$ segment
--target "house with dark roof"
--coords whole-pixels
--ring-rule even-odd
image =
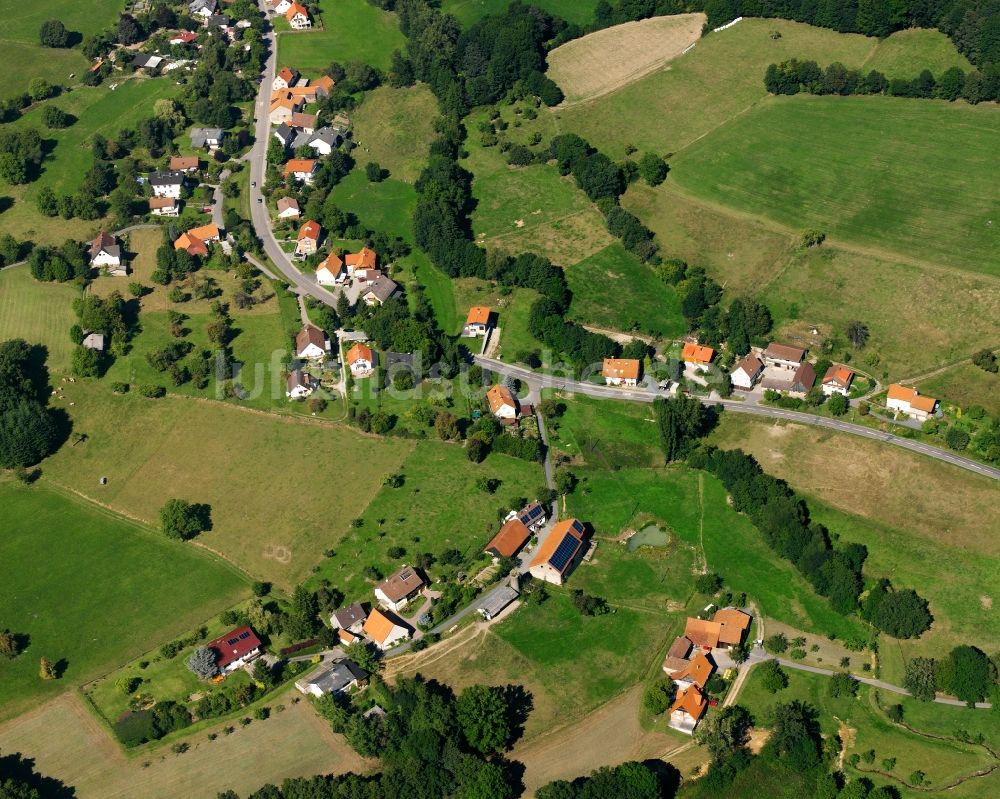
[[[131,62],[131,66],[136,69],[145,69],[150,72],[155,72],[163,61],[161,56],[143,53],[140,52],[135,55]]]
[[[116,268],[121,265],[121,249],[114,236],[102,231],[90,244],[89,253],[91,266],[98,267],[111,267]]]
[[[415,597],[420,593],[427,583],[415,567],[403,566],[377,586],[374,591],[377,602],[384,608],[396,612],[403,608]]]
[[[279,141],[283,147],[288,148],[296,138],[296,131],[284,121],[273,130],[272,136],[273,134]]]
[[[488,621],[493,619],[518,598],[519,594],[511,585],[505,584],[492,591],[487,596],[477,608],[477,611]]]
[[[751,390],[764,372],[764,363],[752,352],[746,356],[735,366],[730,375],[733,387],[745,390]]]
[[[384,275],[379,275],[361,295],[362,300],[369,306],[381,305],[391,298],[399,292],[399,286],[396,282]]]
[[[536,532],[543,527],[546,521],[546,512],[544,507],[536,499],[517,512],[512,511],[507,517],[507,519],[517,517],[531,532]]]
[[[310,396],[319,384],[319,381],[308,372],[301,369],[292,369],[289,373],[286,379],[286,397],[292,400],[301,399]]]
[[[791,370],[796,370],[806,357],[807,349],[771,342],[764,351],[763,355],[765,366]]]
[[[191,0],[188,5],[190,15],[199,16],[206,19],[214,13],[217,7],[217,0]]]
[[[204,149],[215,150],[222,144],[225,133],[221,128],[193,127],[190,133],[191,146],[196,149]]]
[[[207,647],[217,652],[215,664],[222,674],[228,674],[240,668],[263,653],[263,644],[250,626],[241,626],[208,643]]]
[[[328,695],[337,696],[357,690],[367,685],[369,674],[352,661],[348,659],[340,659],[328,665],[322,665],[308,676],[296,681],[295,686],[301,693],[311,695],[318,698]]]
[[[343,629],[353,633],[360,633],[368,614],[363,605],[357,602],[355,602],[333,613],[330,617],[330,621],[332,629]]]
[[[296,357],[301,359],[316,360],[325,358],[330,351],[331,345],[326,333],[321,329],[308,323],[297,335],[295,341]]]
[[[585,552],[584,540],[586,533],[583,523],[576,519],[567,519],[556,524],[546,539],[539,547],[529,566],[529,571],[534,578],[558,585],[562,584],[570,572]]]
[[[796,396],[803,397],[811,390],[815,383],[816,379],[816,374],[813,365],[807,361],[801,363],[794,373],[790,388],[788,390],[791,395]]]
[[[342,129],[326,126],[316,130],[312,134],[308,134],[308,139],[307,144],[320,155],[328,155],[342,143],[344,139]]]
[[[151,173],[148,177],[148,181],[152,189],[154,195],[158,197],[171,197],[176,199],[180,198],[185,179],[184,173],[179,171],[159,171]]]

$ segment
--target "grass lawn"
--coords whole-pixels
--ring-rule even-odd
[[[364,512],[354,513],[365,521],[360,528],[351,528],[337,541],[329,542],[336,555],[323,561],[317,576],[330,579],[350,600],[370,601],[372,584],[361,572],[366,566],[375,566],[386,576],[419,553],[429,552],[436,556],[449,547],[459,549],[468,559],[474,559],[499,528],[498,509],[511,509],[513,498],[534,499],[544,480],[542,466],[503,455],[492,454],[481,464],[470,463],[463,448],[454,444],[428,441],[417,444],[405,461],[395,468],[406,477],[401,488],[381,487],[382,473],[370,485],[378,491]],[[502,485],[492,496],[476,487],[476,480],[482,476],[501,479]],[[401,545],[407,553],[400,558],[389,558],[387,549]]]
[[[641,261],[616,242],[593,255],[566,268],[566,277],[573,296],[568,317],[582,323],[587,323],[622,331],[635,330],[660,337],[677,337],[686,333],[687,325],[680,311],[680,303],[676,292],[658,277],[651,266]]]
[[[393,178],[377,183],[367,181],[362,164],[330,190],[338,207],[345,211],[355,214],[364,225],[377,231],[412,241],[412,219],[416,201],[416,193],[412,185]]]
[[[559,419],[546,422],[551,446],[592,467],[603,469],[613,469],[662,465],[663,457],[658,442],[658,435],[651,405],[646,403],[612,402],[574,395],[556,393],[553,398],[565,405],[566,410]]]
[[[333,61],[341,62],[360,61],[380,69],[388,69],[392,50],[403,48],[405,41],[399,29],[395,15],[381,10],[363,0],[319,0],[321,28],[314,19],[314,29],[301,32],[283,32],[278,37],[278,60],[280,66],[289,65],[311,78],[316,77]]]
[[[467,27],[487,15],[502,13],[509,4],[509,0],[444,0],[441,4],[442,11],[454,15]],[[585,24],[593,22],[596,0],[533,0],[532,5],[572,23]]]
[[[940,31],[928,29],[910,29],[898,31],[880,42],[875,51],[863,66],[864,70],[878,70],[892,79],[916,77],[923,69],[928,69],[937,77],[950,68],[956,66],[967,72],[973,69],[967,58],[960,53],[950,39]]]
[[[409,258],[413,264],[413,272],[417,281],[423,286],[437,321],[442,330],[450,334],[459,333],[466,317],[459,318],[452,286],[453,281],[427,258],[422,252],[414,251]]]
[[[21,337],[30,343],[43,345],[48,349],[47,366],[51,375],[66,374],[70,368],[70,360],[74,346],[69,337],[69,329],[77,321],[72,309],[72,301],[79,296],[79,290],[73,284],[43,283],[34,280],[27,265],[3,270],[0,274],[0,341]]]
[[[336,544],[352,518],[360,514],[378,490],[383,475],[396,470],[414,446],[407,442],[369,438],[347,428],[302,417],[281,417],[238,408],[222,403],[168,396],[161,400],[147,400],[133,394],[115,397],[106,385],[87,382],[64,387],[75,431],[87,433],[89,439],[77,446],[66,446],[44,464],[45,474],[60,484],[94,498],[130,516],[153,522],[166,499],[180,497],[212,505],[213,530],[201,536],[199,543],[218,552],[258,578],[288,588],[306,577],[325,549]],[[303,492],[308,475],[342,473],[344,463],[351,463],[351,480],[325,481],[321,492]],[[108,476],[108,486],[98,486],[99,476]]]
[[[771,219],[794,230],[818,228],[839,239],[999,277],[1000,230],[992,222],[1000,208],[1000,189],[989,177],[988,165],[1000,143],[1000,110],[990,105],[978,106],[878,97],[835,98],[803,96],[792,98],[772,98],[695,143],[672,161],[671,179],[698,196]],[[845,142],[850,142],[850,158],[845,158]]]
[[[415,87],[398,89],[384,86],[367,93],[362,104],[352,113],[353,140],[359,147],[352,153],[361,168],[371,160],[389,171],[392,178],[408,183],[415,182],[425,164],[430,144],[434,137],[433,123],[439,114],[435,98],[426,85],[421,84]]]
[[[5,483],[0,484],[0,516],[5,534],[0,541],[0,573],[5,587],[0,603],[0,616],[12,631],[30,636],[29,648],[14,660],[0,662],[0,717],[7,717],[61,691],[115,668],[118,664],[166,640],[234,602],[246,588],[246,581],[234,569],[192,546],[171,542],[153,531],[69,496],[47,489],[44,483],[28,489]],[[59,681],[43,682],[37,677],[40,656],[62,663],[63,675]]]
[[[519,353],[536,349],[544,353],[549,349],[533,337],[528,329],[528,320],[531,307],[540,296],[535,290],[519,288],[515,290],[505,304],[499,308],[500,346],[498,357],[511,363]],[[549,358],[543,358],[547,362]]]
[[[966,409],[973,405],[980,405],[993,415],[1000,415],[1000,376],[985,371],[971,364],[967,363],[956,366],[930,378],[918,382],[920,391]]]

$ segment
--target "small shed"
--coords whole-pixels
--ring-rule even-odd
[[[487,620],[491,620],[495,617],[513,602],[519,595],[517,591],[508,584],[502,586],[491,593],[483,604],[478,608],[478,612]]]

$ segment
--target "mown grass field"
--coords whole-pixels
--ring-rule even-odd
[[[319,0],[321,26],[314,21],[313,29],[300,32],[294,31],[282,32],[278,37],[278,62],[293,67],[310,77],[317,77],[333,60],[342,63],[359,61],[381,69],[388,69],[392,50],[402,49],[405,41],[399,29],[395,15],[381,10],[363,0]]]
[[[130,516],[156,523],[160,506],[172,496],[212,505],[213,530],[201,536],[198,543],[221,554],[255,576],[287,589],[305,577],[326,548],[336,545],[352,518],[359,515],[379,490],[382,476],[397,469],[414,446],[407,442],[370,438],[347,428],[302,417],[281,417],[233,407],[229,404],[169,396],[161,400],[147,400],[136,395],[114,396],[106,385],[79,382],[63,390],[75,431],[87,433],[86,443],[64,447],[44,464],[45,474],[62,485],[96,499]],[[351,464],[350,479],[329,479],[329,474],[343,475],[343,464]],[[108,476],[108,486],[98,486],[99,476]]]
[[[36,760],[36,769],[75,787],[79,795],[103,799],[125,796],[152,799],[171,795],[208,799],[230,788],[246,796],[267,782],[279,784],[287,777],[366,770],[368,764],[359,758],[306,701],[290,702],[298,694],[293,689],[275,698],[269,718],[243,727],[226,720],[186,740],[191,749],[180,755],[161,750],[136,758],[125,758],[105,730],[76,696],[69,696],[47,704],[0,729],[0,744],[5,752],[19,751]],[[236,727],[232,735],[223,734],[225,726]]]
[[[434,136],[433,123],[438,115],[437,102],[428,88],[422,84],[409,88],[396,89],[384,86],[367,93],[362,103],[351,115],[354,141],[359,146],[352,154],[361,169],[368,161],[374,161],[389,171],[392,178],[408,183],[415,182],[427,159],[428,149]]]
[[[544,483],[544,476],[540,465],[502,455],[491,455],[481,464],[470,464],[463,447],[431,441],[419,443],[397,470],[405,476],[404,486],[397,488],[381,485],[383,475],[378,475],[370,486],[378,491],[363,512],[356,513],[364,522],[361,527],[349,529],[339,540],[330,544],[336,555],[322,561],[317,577],[329,578],[352,601],[370,601],[373,584],[361,574],[366,566],[374,566],[387,576],[404,562],[412,564],[415,554],[426,552],[439,556],[444,549],[456,548],[467,558],[474,559],[499,528],[498,509],[510,510],[513,498],[534,499]],[[477,488],[475,481],[481,477],[496,478],[503,482],[494,495]],[[401,558],[389,558],[387,550],[399,545],[407,551]]]
[[[994,106],[971,106],[883,97],[829,98],[807,97],[770,99],[686,149],[672,163],[671,179],[692,193],[748,213],[762,215],[794,230],[817,228],[838,239],[968,270],[999,276],[1000,230],[992,221],[1000,215],[1000,190],[989,176],[989,164],[1000,142],[1000,111]],[[845,159],[844,142],[851,142],[850,157]]]
[[[506,9],[510,0],[443,0],[441,7],[442,11],[452,14],[467,27],[487,15],[501,13]],[[568,21],[582,25],[593,21],[593,13],[597,0],[534,0],[533,5]]]
[[[562,417],[547,423],[550,445],[573,458],[575,463],[582,463],[595,468],[610,469],[657,466],[663,464],[663,456],[658,444],[658,433],[651,405],[645,403],[613,402],[589,398],[581,395],[569,397],[557,391],[552,398],[566,406]]]
[[[1000,414],[1000,376],[993,374],[967,363],[959,365],[932,377],[917,382],[920,391],[940,399],[948,403],[953,403],[965,409],[977,404],[993,415]]]
[[[234,602],[248,586],[245,579],[228,565],[195,548],[168,541],[153,530],[137,525],[78,499],[47,489],[44,482],[29,489],[0,482],[0,517],[5,534],[0,541],[0,573],[5,587],[0,602],[0,614],[11,631],[30,636],[28,648],[14,660],[0,662],[0,717],[10,717],[40,700],[97,676],[195,624]],[[37,677],[40,657],[64,662],[61,679],[47,683]]]
[[[656,336],[677,337],[686,333],[687,325],[680,311],[680,304],[676,292],[656,275],[652,266],[644,263],[630,253],[619,243],[613,243],[597,253],[565,269],[566,277],[573,295],[568,317],[577,321],[624,331],[635,330]]]
[[[377,183],[368,182],[364,172],[364,162],[330,190],[338,207],[347,212],[352,213],[367,227],[390,235],[412,240],[412,217],[416,202],[416,193],[412,185],[393,178]]]
[[[77,321],[72,309],[72,302],[80,293],[73,285],[52,283],[39,283],[33,279],[27,265],[2,270],[0,274],[0,341],[21,337],[32,344],[43,344],[48,352],[46,363],[51,376],[66,374],[70,368],[70,360],[74,346],[69,336],[69,329]]]

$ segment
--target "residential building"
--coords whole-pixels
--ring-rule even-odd
[[[529,571],[534,578],[558,585],[562,584],[585,550],[584,542],[585,532],[584,526],[578,519],[567,519],[556,524],[539,549],[529,566]]]
[[[764,365],[756,355],[751,352],[740,361],[733,370],[730,375],[733,387],[745,390],[751,390],[764,371]]]
[[[671,711],[669,722],[670,727],[686,734],[691,735],[699,722],[706,712],[708,705],[707,699],[701,690],[695,685],[691,685],[677,692]]]
[[[310,374],[300,369],[294,369],[289,372],[286,382],[286,397],[290,399],[298,399],[307,397],[312,394],[315,389],[318,385],[318,381]]]
[[[219,32],[228,36],[231,28],[231,21],[227,16],[220,14],[212,14],[205,22],[205,26],[209,31],[210,36],[215,32]]]
[[[328,127],[323,127],[310,134],[308,145],[314,149],[319,155],[329,155],[343,142],[344,138],[340,129]]]
[[[366,620],[363,629],[364,633],[380,650],[384,651],[404,640],[410,636],[410,629],[406,626],[395,616],[374,608]]]
[[[769,367],[773,367],[791,370],[796,370],[805,358],[806,354],[806,350],[801,348],[771,342],[763,353],[765,365]]]
[[[191,146],[196,149],[208,149],[214,151],[222,144],[225,133],[221,128],[195,127],[190,131]]]
[[[501,384],[494,384],[487,392],[486,397],[491,412],[500,420],[513,420],[518,417],[520,406],[518,400],[508,388]]]
[[[163,60],[162,56],[153,55],[139,52],[135,55],[131,62],[131,66],[136,69],[146,69],[151,73],[156,71]]]
[[[169,44],[174,46],[178,45],[189,44],[197,40],[198,37],[196,33],[189,31],[179,31],[171,35],[168,41]]]
[[[153,192],[154,196],[161,197],[171,197],[176,199],[180,198],[182,188],[184,184],[184,173],[173,171],[165,171],[161,172],[154,172],[149,175],[148,180]]]
[[[205,242],[210,242],[219,241],[221,237],[221,231],[214,223],[210,223],[189,230],[187,234],[192,235]]]
[[[834,394],[840,394],[846,397],[850,392],[852,383],[856,372],[843,366],[833,365],[827,371],[822,380],[822,390],[825,396],[831,396]]]
[[[890,410],[897,411],[921,422],[933,415],[937,405],[937,400],[931,397],[919,394],[918,389],[895,384],[888,387],[886,406]]]
[[[684,667],[670,675],[675,684],[682,688],[690,685],[694,685],[703,690],[716,665],[703,650],[695,650],[693,655],[686,663]]]
[[[477,607],[477,611],[488,621],[493,619],[518,598],[519,592],[509,585],[504,585],[492,591],[482,603]]]
[[[733,607],[727,607],[718,610],[713,617],[713,621],[720,624],[719,639],[719,645],[723,647],[737,646],[742,643],[751,625],[752,617],[743,611]]]
[[[289,123],[292,127],[299,128],[306,133],[311,134],[315,130],[318,119],[317,115],[303,113],[299,111],[295,111],[290,115]]]
[[[349,277],[354,277],[356,271],[370,269],[374,269],[377,265],[377,255],[375,251],[366,246],[356,253],[350,253],[345,256],[345,263]]]
[[[293,2],[285,13],[285,17],[292,29],[299,30],[310,28],[312,24],[309,15],[308,10],[297,2]]]
[[[308,184],[312,182],[313,176],[317,169],[318,162],[314,159],[291,159],[286,163],[281,176],[286,179],[290,176],[295,180]]]
[[[90,243],[89,252],[91,267],[111,267],[118,268],[121,264],[121,249],[113,235],[102,232]]]
[[[316,272],[316,279],[319,284],[323,286],[333,286],[343,283],[346,278],[346,272],[343,261],[335,252],[331,252],[318,266]]]
[[[282,219],[297,219],[300,215],[300,209],[297,200],[291,197],[282,197],[277,202],[278,217]]]
[[[367,685],[368,674],[349,659],[341,659],[330,664],[321,666],[311,674],[295,682],[295,686],[301,693],[311,695],[318,698],[328,695],[336,696],[356,690]]]
[[[362,604],[355,602],[331,614],[330,620],[332,629],[343,629],[353,633],[360,633],[368,614]]]
[[[353,377],[358,378],[367,377],[372,374],[374,367],[374,353],[372,349],[362,342],[356,342],[348,351],[346,355],[346,361]]]
[[[669,650],[662,666],[663,671],[668,675],[672,675],[686,668],[688,663],[688,656],[692,648],[692,643],[686,636],[679,636],[673,642]]]
[[[474,306],[469,311],[462,335],[465,337],[485,336],[492,326],[492,312],[489,307],[479,306]]]
[[[292,6],[292,0],[267,0],[267,3],[271,11],[277,14],[284,15],[286,11]]]
[[[326,75],[322,75],[322,76],[311,83],[317,89],[317,97],[323,97],[328,96],[335,85],[335,81],[330,77]]]
[[[640,376],[641,362],[637,359],[605,358],[603,362],[602,374],[605,380],[606,385],[623,386],[633,387],[637,385]]]
[[[293,127],[292,120],[293,116],[301,107],[301,99],[293,96],[286,91],[282,91],[272,95],[269,105],[268,113],[271,124],[276,125],[280,125],[286,123]]]
[[[282,67],[276,74],[272,84],[272,90],[277,91],[286,90],[295,85],[299,77],[298,71],[289,67]]]
[[[154,197],[149,198],[149,209],[151,214],[156,216],[171,217],[176,217],[179,213],[179,203],[175,198],[169,197]]]
[[[795,371],[789,390],[790,395],[804,396],[811,390],[815,383],[816,379],[815,369],[811,363],[804,361]]]
[[[544,506],[535,500],[516,512],[512,511],[506,518],[508,519],[517,518],[532,532],[536,532],[543,527],[546,521],[546,514]]]
[[[506,520],[498,532],[490,541],[484,551],[496,559],[514,557],[530,539],[532,534],[528,527],[518,518]]]
[[[343,629],[337,629],[338,640],[341,645],[347,646],[360,640],[360,634]]]
[[[322,229],[319,223],[313,220],[309,220],[302,225],[298,233],[295,251],[295,256],[304,257],[313,254],[317,251],[320,238],[322,234]]]
[[[399,290],[398,283],[383,275],[379,275],[361,295],[365,304],[370,306],[381,305],[396,294]]]
[[[317,98],[316,93],[316,87],[307,84],[292,87],[286,90],[291,96],[300,99],[303,105],[315,102]]]
[[[686,621],[684,636],[696,647],[708,650],[717,648],[719,644],[722,624],[718,622],[689,617]]]
[[[198,171],[200,164],[199,160],[197,156],[172,156],[169,160],[169,167],[170,171],[189,173]]]
[[[693,368],[703,368],[710,365],[715,356],[715,352],[713,348],[695,343],[691,342],[685,342],[682,349],[681,359],[686,366]]]
[[[205,242],[189,233],[182,233],[174,243],[175,250],[185,250],[189,255],[202,257],[206,257],[209,252],[208,246]]]
[[[407,606],[410,600],[419,595],[426,584],[425,580],[414,567],[404,566],[388,577],[373,590],[380,607],[396,612]]]
[[[296,132],[286,121],[282,121],[274,130],[272,135],[279,140],[283,147],[287,148],[291,145],[295,138]],[[287,118],[291,119],[291,113],[290,111]]]
[[[302,359],[317,360],[325,358],[331,347],[329,340],[324,331],[313,325],[307,324],[296,336],[295,342],[296,346],[296,357]]]
[[[263,653],[263,644],[250,626],[241,626],[208,643],[206,647],[216,651],[216,666],[222,674],[228,674],[240,668]]]
[[[214,14],[217,8],[217,0],[191,0],[188,5],[189,9],[189,13],[193,16],[198,16],[206,19]]]

